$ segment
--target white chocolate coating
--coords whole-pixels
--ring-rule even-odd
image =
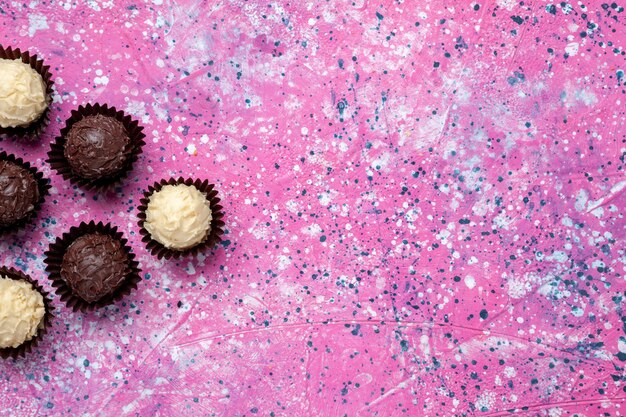
[[[15,127],[27,125],[39,118],[48,106],[46,99],[46,87],[40,74],[28,65],[19,60],[0,59],[0,126],[4,128]]]
[[[43,324],[43,319],[45,312],[43,297],[31,284],[25,281],[19,281],[0,276],[0,348],[15,348],[34,337]]]
[[[212,213],[210,208],[210,204],[205,195],[193,186],[179,185],[166,185],[159,191],[152,194],[146,210],[146,219],[144,225],[145,229],[149,232],[152,238],[166,247],[175,250],[183,250],[195,246],[205,240],[209,233],[211,228]]]

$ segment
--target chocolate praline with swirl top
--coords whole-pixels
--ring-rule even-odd
[[[92,179],[115,176],[124,168],[127,156],[126,149],[130,142],[130,138],[122,122],[110,116],[99,114],[87,116],[74,124],[67,134],[64,152],[65,157],[73,172],[83,178]]]
[[[130,271],[129,258],[120,241],[108,235],[96,233],[90,233],[77,238],[67,249],[62,260],[60,273],[74,295],[89,303],[95,302],[115,292],[124,282]]]
[[[50,244],[49,248],[44,254],[44,263],[55,291],[65,305],[75,311],[87,312],[110,305],[130,294],[141,280],[141,270],[128,241],[115,225],[91,222],[82,222],[77,226],[72,227]]]
[[[40,198],[40,188],[37,180],[31,171],[13,161],[0,159],[0,228],[4,228],[9,227],[29,216],[35,209],[36,205]]]

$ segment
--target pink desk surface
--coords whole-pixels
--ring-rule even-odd
[[[625,212],[626,3],[523,1],[467,2],[355,1],[99,1],[0,2],[0,42],[37,51],[53,67],[56,83],[52,122],[40,144],[28,145],[3,141],[0,148],[25,157],[51,178],[52,193],[35,225],[0,242],[0,262],[22,268],[49,288],[42,255],[54,238],[82,220],[108,220],[123,229],[139,258],[144,276],[137,291],[120,303],[92,314],[71,313],[54,297],[58,313],[49,336],[28,359],[0,363],[0,414],[10,416],[349,416],[622,416],[626,413]],[[68,185],[45,162],[48,145],[74,107],[95,101],[119,106],[144,124],[148,143],[130,178],[116,191],[97,196]],[[157,261],[141,245],[135,211],[141,191],[156,179],[180,175],[211,179],[221,192],[226,214],[226,240],[213,251],[185,261]]]

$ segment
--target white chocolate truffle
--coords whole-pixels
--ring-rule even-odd
[[[146,211],[146,218],[144,226],[154,240],[171,249],[178,250],[184,250],[192,247],[204,241],[210,232],[212,216],[210,204],[205,195],[193,186],[188,186],[184,184],[166,185],[151,195]]]
[[[0,59],[0,126],[4,128],[17,127],[26,125],[38,119],[46,109],[48,105],[46,98],[46,86],[40,74],[27,64],[19,60],[4,59]]]
[[[0,348],[15,348],[32,339],[43,325],[43,318],[45,314],[44,300],[42,294],[38,291],[27,281],[20,281],[0,276]]]

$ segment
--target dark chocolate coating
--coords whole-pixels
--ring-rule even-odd
[[[33,211],[40,196],[38,184],[36,179],[30,171],[19,165],[13,162],[1,160],[0,163],[0,227],[7,227],[26,217]]]
[[[86,302],[95,302],[106,296],[115,292],[121,285],[130,271],[128,255],[119,241],[108,235],[94,233],[80,236],[69,246],[64,255],[61,266],[61,277],[65,280],[75,296],[82,298]]]
[[[129,137],[123,124],[113,117],[98,114],[85,117],[73,125],[67,134],[64,151],[64,155],[75,175],[88,179],[104,178],[113,176],[121,171],[127,156],[125,151],[130,141]]]

